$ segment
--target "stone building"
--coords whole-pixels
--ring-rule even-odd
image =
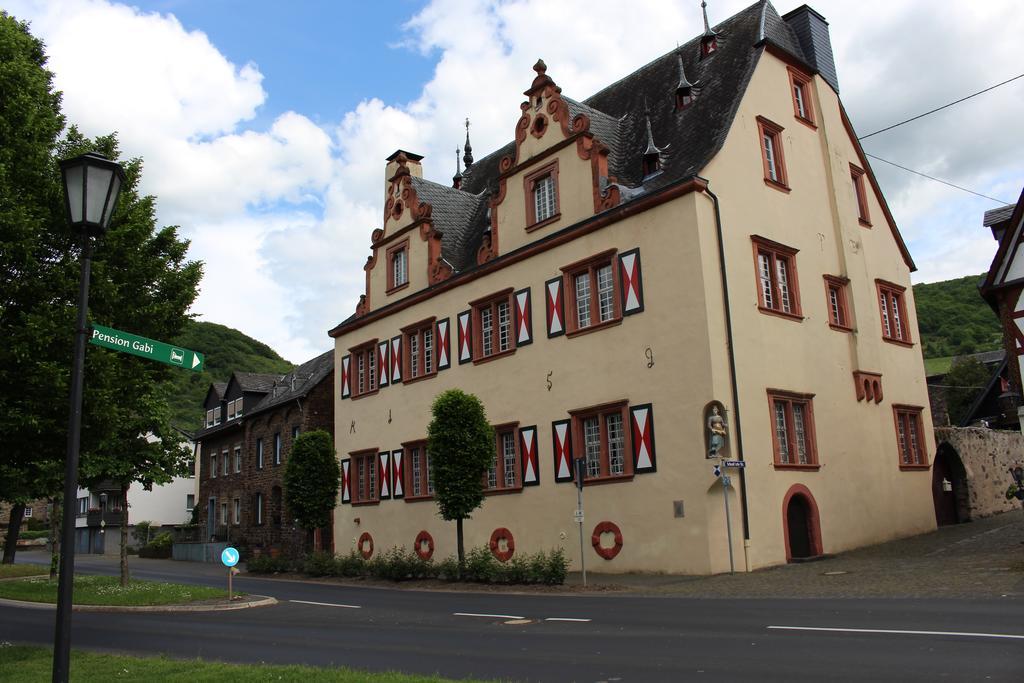
[[[537,61],[518,110],[507,112],[512,142],[476,161],[469,146],[450,186],[424,179],[422,156],[400,150],[386,160],[384,209],[365,268],[366,290],[352,315],[332,329],[338,372],[334,440],[347,477],[335,521],[336,544],[368,554],[394,546],[412,547],[422,556],[453,554],[455,533],[437,514],[425,441],[433,397],[454,386],[479,395],[495,430],[495,459],[482,476],[488,496],[464,527],[468,546],[487,546],[502,560],[518,552],[562,547],[579,567],[573,461],[583,460],[587,569],[711,573],[728,570],[731,555],[748,570],[934,529],[930,465],[934,444],[910,275],[915,268],[841,102],[827,21],[806,5],[781,17],[769,2],[759,2],[664,54],[630,75],[607,74],[610,85],[582,101],[557,86],[558,65]],[[710,426],[726,428],[724,444],[711,437]],[[732,510],[730,554],[724,496]],[[734,483],[724,490],[717,463]]]
[[[301,433],[319,429],[331,432],[333,428],[334,352],[326,352],[284,375],[235,372],[226,384],[213,384],[209,389],[204,404],[206,415],[204,427],[195,435],[199,457],[199,522],[211,542],[227,542],[256,551],[296,553],[302,551],[306,536],[303,530],[296,528],[284,504],[283,483],[284,467],[294,441]],[[317,547],[331,547],[333,535],[328,531],[316,533]]]

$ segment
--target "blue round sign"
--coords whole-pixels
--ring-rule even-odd
[[[227,547],[222,551],[221,560],[224,565],[228,567],[233,567],[239,562],[239,554],[238,550],[232,547]]]

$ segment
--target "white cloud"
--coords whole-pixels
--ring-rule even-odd
[[[384,158],[399,147],[425,155],[425,175],[446,183],[454,171],[454,151],[464,138],[463,118],[469,116],[477,159],[511,140],[523,92],[533,78],[531,67],[540,56],[566,94],[580,100],[702,31],[698,3],[632,2],[626,10],[615,0],[466,2],[462,0],[435,0],[407,22],[402,47],[437,58],[435,72],[418,93],[392,93],[386,72],[358,106],[337,121],[317,125],[299,111],[282,114],[265,130],[254,130],[251,122],[267,98],[257,64],[233,65],[202,32],[185,30],[173,16],[143,12],[106,0],[14,1],[7,9],[33,21],[33,31],[45,39],[69,117],[92,135],[118,129],[126,155],[146,158],[145,189],[158,196],[161,221],[182,224],[207,272],[196,310],[208,319],[236,327],[266,342],[295,362],[309,358],[331,345],[324,331],[351,314],[362,287],[370,234],[381,221]],[[1014,75],[1024,18],[1012,0],[914,2],[821,0],[812,4],[829,20],[844,102],[857,130],[864,134]],[[1016,200],[1024,174],[1024,129],[1017,121],[1024,102],[1024,79],[943,112],[865,141],[867,151],[993,196]],[[875,162],[873,166],[920,268],[919,281],[984,271],[995,245],[981,224],[981,212],[996,205]],[[721,0],[710,5],[712,23],[748,6],[750,0]],[[782,13],[800,4],[778,5]],[[372,53],[362,68],[373,68]],[[224,293],[242,291],[241,300]]]

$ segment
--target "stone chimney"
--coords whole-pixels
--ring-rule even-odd
[[[820,14],[808,6],[804,5],[786,14],[782,18],[794,31],[808,62],[835,91],[839,93],[838,81],[830,39],[828,23]]]
[[[405,164],[412,176],[422,178],[423,174],[422,170],[421,161],[424,156],[398,149],[386,159],[387,162],[385,172],[385,198],[390,188],[390,179],[394,176],[400,165],[399,160],[399,155],[404,155],[406,163]]]

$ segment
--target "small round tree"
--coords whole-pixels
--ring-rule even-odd
[[[483,405],[477,397],[457,389],[451,389],[438,395],[432,405],[432,420],[428,427],[428,451],[431,457],[431,476],[439,512],[445,521],[456,521],[458,562],[460,575],[465,561],[463,520],[470,517],[470,513],[482,504],[484,496],[483,474],[495,456],[494,433],[488,422]]]
[[[295,519],[297,525],[307,531],[307,547],[315,529],[329,526],[334,511],[340,483],[340,470],[330,434],[322,429],[301,434],[294,442],[286,465],[283,482],[286,506]]]

